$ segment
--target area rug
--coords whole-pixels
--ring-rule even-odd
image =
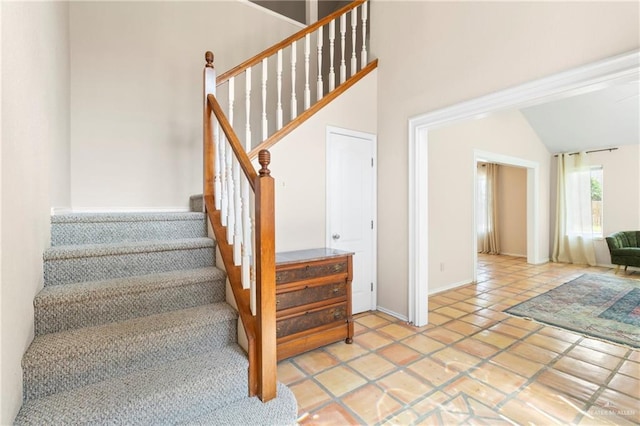
[[[507,309],[504,312],[601,339],[626,345],[640,349],[640,281],[604,275],[585,274],[547,292]]]

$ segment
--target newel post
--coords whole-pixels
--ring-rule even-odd
[[[263,403],[276,397],[276,370],[277,366],[275,288],[275,219],[274,180],[271,176],[268,167],[270,163],[270,153],[266,150],[260,150],[258,157],[261,168],[255,182],[255,191],[256,249],[254,253],[256,257],[256,301],[257,345],[259,384],[259,396]]]
[[[203,119],[203,157],[204,183],[203,194],[205,197],[214,195],[214,186],[216,180],[215,176],[219,176],[219,167],[216,167],[216,154],[213,128],[212,121],[212,109],[207,99],[208,94],[216,95],[216,72],[213,64],[214,56],[212,52],[208,51],[205,54],[206,64],[203,73],[203,92],[204,96]],[[218,188],[215,189],[219,194]]]

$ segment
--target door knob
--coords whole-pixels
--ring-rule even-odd
[[[338,240],[340,237],[340,235],[336,233],[337,234],[333,234],[332,237],[334,240]]]

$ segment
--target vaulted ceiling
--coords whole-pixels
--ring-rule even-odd
[[[634,144],[640,144],[640,81],[633,81],[543,104],[525,108],[520,110],[551,153],[573,152]]]

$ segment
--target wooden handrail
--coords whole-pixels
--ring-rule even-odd
[[[357,7],[367,0],[354,0],[353,2],[341,8],[324,18],[316,22],[287,38],[231,69],[218,76],[216,81],[218,86],[219,85],[240,74],[246,69],[260,63],[262,60],[271,56],[279,50],[288,46],[293,42],[303,38],[308,34],[313,32],[320,27],[325,25],[349,11]]]
[[[362,4],[362,35],[366,37],[366,0],[355,0],[346,6],[269,48],[216,78],[212,52],[205,53],[206,64],[204,74],[204,204],[227,274],[240,319],[247,339],[249,396],[257,396],[264,402],[275,398],[277,357],[275,281],[275,183],[269,172],[270,154],[266,149],[281,139],[376,68],[379,61],[375,60],[365,65],[367,58],[363,40],[362,53],[362,68],[357,72],[356,51],[356,8]],[[279,130],[267,138],[266,102],[267,58],[306,37],[305,63],[306,73],[305,110],[297,116],[295,108],[295,89],[292,89],[292,120],[282,127],[282,108],[279,109]],[[263,137],[268,139],[247,153],[216,97],[217,86],[246,71],[248,76],[252,67],[263,61],[262,99]],[[343,55],[341,66],[341,84],[337,87],[330,85],[330,91],[324,97],[322,91],[322,76],[318,76],[318,101],[309,106],[309,34],[341,17],[344,24],[348,11],[352,11],[353,53],[351,60],[351,77],[346,78],[344,59],[345,35],[344,26],[341,31]],[[251,141],[250,108],[251,80],[249,76],[245,88],[247,144]],[[318,73],[320,74],[322,39],[318,40]],[[230,118],[233,113],[232,80],[229,91]],[[257,157],[261,167],[257,173],[251,161]],[[333,56],[331,56],[331,82],[336,83],[333,71]],[[295,60],[292,58],[292,75],[295,76]],[[246,182],[239,176],[239,168],[245,176]],[[335,37],[330,34],[331,48]],[[278,73],[278,85],[282,81]],[[253,202],[249,191],[254,193]],[[220,129],[226,137],[221,138]],[[215,125],[211,122],[215,114]]]
[[[215,97],[215,85],[210,77],[216,74],[212,66],[213,56],[207,51],[205,73],[204,127],[204,202],[208,218],[212,226],[227,274],[240,319],[247,338],[247,349],[249,362],[248,379],[248,396],[258,396],[264,403],[276,397],[276,367],[277,363],[276,342],[275,274],[275,246],[274,181],[269,172],[270,154],[265,149],[259,153],[259,161],[261,168],[258,175],[222,109]],[[250,290],[243,287],[243,279],[247,279],[251,273],[249,263],[250,251],[245,251],[251,245],[245,240],[241,247],[239,241],[227,241],[227,230],[222,221],[222,212],[216,208],[216,183],[220,173],[220,166],[218,148],[219,144],[228,142],[227,149],[231,149],[255,196],[255,250],[252,255],[255,268],[255,292],[256,296],[255,317],[252,312]],[[226,141],[215,140],[211,122],[213,113],[216,117],[217,124],[226,136]],[[234,255],[238,247],[242,248],[242,266],[236,266]],[[244,215],[251,204],[246,197],[242,202]]]
[[[310,117],[348,89],[372,71],[377,68],[378,63],[378,59],[376,59],[360,70],[352,77],[347,80],[299,115],[293,120],[288,123],[248,153],[248,158],[252,160],[257,157],[259,152],[262,150],[268,149],[303,123]]]
[[[248,156],[231,125],[225,115],[220,105],[217,101],[214,95],[210,94],[207,97],[208,103],[215,115],[230,144],[243,172],[247,178],[253,190],[255,191],[255,180],[258,176]]]

